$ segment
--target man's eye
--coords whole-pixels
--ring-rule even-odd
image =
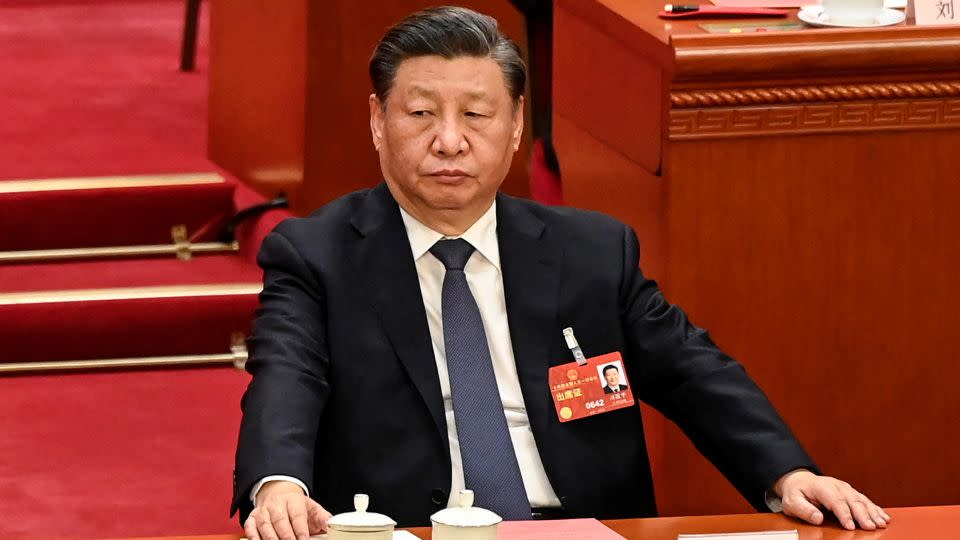
[[[430,111],[422,110],[416,110],[410,114],[416,117],[424,117],[428,115]]]
[[[472,111],[467,111],[466,114],[467,117],[477,118],[481,118],[485,116],[484,115],[480,113]]]

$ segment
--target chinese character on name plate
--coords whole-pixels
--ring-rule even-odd
[[[938,20],[943,19],[954,20],[954,0],[940,0],[937,4],[938,13],[937,18]]]

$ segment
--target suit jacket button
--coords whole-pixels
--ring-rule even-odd
[[[443,489],[436,488],[431,491],[431,502],[435,505],[442,505],[446,503],[448,499],[448,495]]]

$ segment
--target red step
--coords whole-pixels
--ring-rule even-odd
[[[65,248],[162,244],[171,244],[171,227],[185,224],[189,235],[206,230],[196,241],[209,239],[219,224],[234,214],[234,192],[236,184],[214,173],[193,174],[10,181],[0,181],[0,251],[12,251]]]
[[[173,259],[99,261],[29,265],[0,266],[0,343],[5,344],[0,353],[0,362],[26,362],[228,353],[233,333],[249,334],[262,282],[259,268],[237,255],[200,256],[187,262]]]

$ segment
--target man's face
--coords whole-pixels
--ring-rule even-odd
[[[519,147],[523,126],[522,97],[518,105],[511,100],[501,68],[491,58],[461,57],[450,60],[437,56],[423,56],[405,60],[400,65],[385,104],[370,95],[371,128],[374,144],[379,153],[382,172],[393,195],[404,208],[422,220],[467,216],[475,220],[489,207],[509,169],[513,154]]]
[[[609,369],[604,372],[604,376],[607,382],[608,386],[615,387],[619,385],[619,372],[614,369]]]

